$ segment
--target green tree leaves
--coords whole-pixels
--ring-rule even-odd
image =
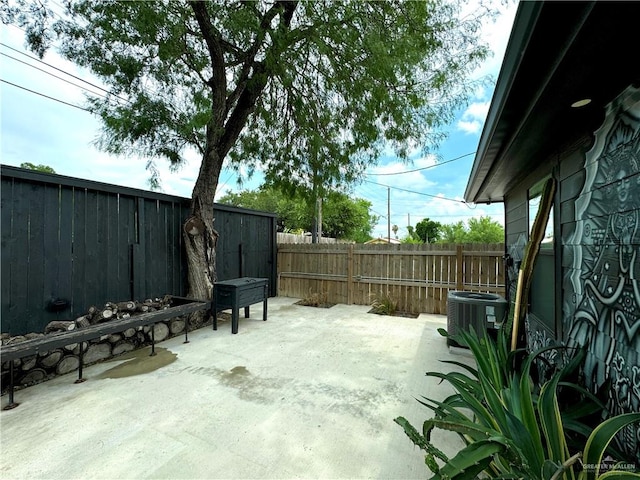
[[[403,243],[431,243],[435,242],[444,243],[500,243],[504,242],[504,229],[500,223],[492,219],[488,216],[482,216],[478,218],[470,218],[467,225],[462,221],[450,224],[442,224],[426,218],[416,224],[415,228],[410,226],[408,228],[409,235],[403,239]]]
[[[290,196],[277,189],[263,186],[262,188],[252,191],[243,191],[239,193],[228,193],[219,199],[220,203],[276,213],[283,228],[290,230],[296,230],[311,231],[314,223],[315,203],[312,198],[299,195]],[[323,235],[336,238],[352,240],[361,243],[370,239],[372,230],[379,219],[370,213],[371,202],[358,198],[352,199],[348,195],[338,192],[330,192],[323,200]]]
[[[438,222],[430,220],[429,218],[425,218],[416,224],[415,233],[420,240],[424,243],[435,243],[440,237],[440,233],[442,225]]]
[[[478,218],[471,218],[468,222],[468,229],[466,241],[472,243],[499,243],[505,241],[504,234],[504,229],[498,222],[491,219],[491,217],[485,216]]]
[[[55,170],[51,167],[43,164],[37,164],[37,165],[30,162],[24,162],[20,164],[21,168],[38,171],[40,172],[56,174]]]

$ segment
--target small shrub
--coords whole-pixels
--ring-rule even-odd
[[[310,289],[308,296],[307,296],[298,302],[299,305],[308,306],[318,307],[326,305],[328,302],[328,296],[327,292],[314,292]]]
[[[380,293],[374,300],[372,304],[372,313],[383,315],[393,315],[397,312],[398,302],[394,300],[387,294]]]

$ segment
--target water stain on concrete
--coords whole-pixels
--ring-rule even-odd
[[[250,375],[250,373],[245,366],[238,366],[234,367],[228,372],[223,373],[222,376],[224,379],[229,380],[237,379],[239,377],[245,377],[249,375]]]
[[[244,389],[247,384],[252,381],[251,374],[245,366],[235,366],[230,371],[221,373],[220,376],[221,383],[227,386]]]
[[[122,378],[149,373],[172,363],[177,359],[177,354],[172,352],[165,348],[155,346],[156,355],[150,357],[150,349],[146,348],[133,351],[124,355],[114,358],[114,360],[120,361],[125,360],[125,362],[101,373],[97,378],[101,379],[108,378]]]

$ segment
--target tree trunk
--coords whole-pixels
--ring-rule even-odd
[[[198,177],[192,193],[191,211],[192,215],[185,223],[183,231],[187,256],[189,296],[191,298],[210,300],[212,296],[213,284],[216,278],[215,259],[216,246],[218,234],[214,227],[213,203],[223,160],[212,147],[214,140],[210,138],[215,127],[207,126],[207,143],[209,147],[203,158]],[[199,312],[201,318],[204,312]],[[200,228],[193,228],[196,224]]]

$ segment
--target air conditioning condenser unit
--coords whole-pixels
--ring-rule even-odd
[[[457,335],[461,330],[470,331],[472,326],[479,336],[486,336],[488,332],[501,328],[506,318],[508,310],[508,303],[506,299],[497,294],[460,291],[449,291],[447,299],[447,330],[450,335]],[[448,337],[447,341],[448,345],[458,345]]]

